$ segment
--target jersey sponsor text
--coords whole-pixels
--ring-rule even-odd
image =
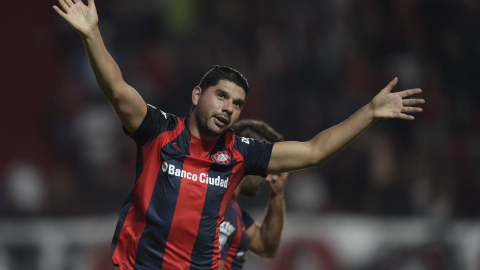
[[[201,173],[198,175],[194,173],[188,172],[184,170],[177,169],[174,164],[169,164],[165,161],[162,165],[162,170],[170,175],[176,176],[188,179],[194,181],[198,181],[201,183],[203,183],[215,186],[226,188],[228,187],[228,184],[229,178],[225,179],[221,179],[220,176],[216,177],[217,178],[210,177],[206,174],[205,173]]]

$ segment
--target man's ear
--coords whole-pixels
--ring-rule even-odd
[[[195,107],[197,105],[200,98],[202,94],[202,89],[198,86],[197,86],[193,89],[192,94],[192,102]]]

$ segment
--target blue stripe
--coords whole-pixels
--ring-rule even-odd
[[[142,173],[144,168],[143,159],[143,148],[139,147],[137,148],[136,165],[136,173],[135,184],[139,178],[140,177]]]
[[[178,197],[181,181],[181,176],[168,175],[168,171],[164,173],[161,168],[158,176],[146,215],[146,225],[138,245],[135,269],[161,269],[163,262],[166,245],[174,214]],[[182,169],[185,156],[178,151],[171,142],[161,150],[162,163],[166,161],[169,164],[173,165],[178,169]]]

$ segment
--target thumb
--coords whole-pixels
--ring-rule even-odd
[[[391,92],[391,91],[396,85],[398,81],[398,78],[396,77],[390,82],[389,83],[382,91],[380,92],[385,93],[387,94]]]

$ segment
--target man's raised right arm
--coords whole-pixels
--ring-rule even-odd
[[[88,7],[80,0],[59,0],[60,8],[56,6],[53,7],[59,15],[63,17],[81,36],[84,43],[89,60],[98,83],[100,87],[114,109],[118,117],[128,132],[133,132],[139,127],[145,116],[147,111],[146,104],[138,92],[124,81],[120,70],[118,66],[106,49],[101,36],[98,26],[98,17],[95,5],[93,0],[88,0]]]

